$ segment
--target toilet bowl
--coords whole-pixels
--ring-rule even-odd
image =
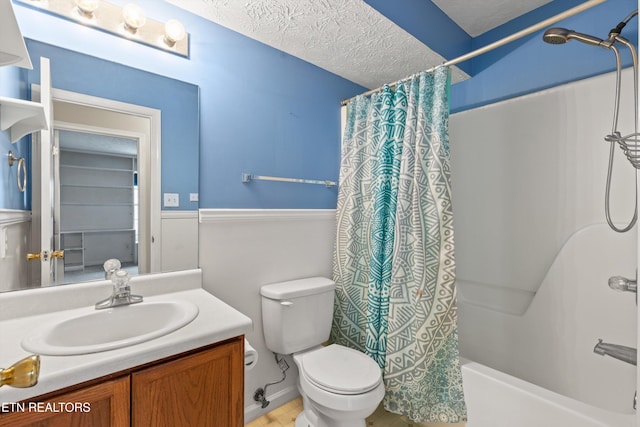
[[[365,418],[373,413],[384,396],[384,386],[378,365],[369,357],[353,349],[334,344],[327,347],[321,347],[294,354],[294,359],[299,371],[298,387],[303,399],[304,410],[296,419],[295,427],[365,427]]]
[[[373,413],[384,396],[384,388],[380,368],[372,358],[356,350],[334,344],[324,347],[320,345],[329,338],[332,319],[335,283],[327,278],[316,277],[268,285],[261,287],[263,328],[266,345],[272,352],[280,354],[292,354],[299,371],[298,389],[303,399],[303,410],[296,419],[295,427],[365,427],[365,418]]]

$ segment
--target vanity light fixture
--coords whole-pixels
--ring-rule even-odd
[[[173,18],[164,23],[146,17],[142,8],[134,3],[127,4],[123,7],[101,0],[13,0],[16,2],[47,13],[130,40],[187,58],[189,57],[189,35],[186,31],[183,24]]]
[[[176,43],[184,39],[186,35],[186,31],[183,24],[179,21],[175,19],[170,19],[165,25],[165,29],[164,42],[170,47],[174,47]]]
[[[124,26],[125,30],[132,34],[136,34],[139,28],[143,27],[146,22],[146,18],[143,9],[137,5],[132,3],[128,3],[122,10],[122,15],[124,22]]]
[[[100,0],[75,0],[76,7],[79,15],[84,18],[88,19],[92,19],[94,17],[94,13],[98,8],[100,4]]]

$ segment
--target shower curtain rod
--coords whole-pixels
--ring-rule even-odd
[[[438,66],[434,67],[422,72],[431,72],[440,66],[448,66],[457,64],[463,62],[510,43],[514,41],[562,20],[582,12],[595,6],[605,2],[607,0],[590,0],[531,26],[490,44],[453,59]],[[368,96],[380,91],[386,86],[394,87],[398,84],[409,80],[419,73],[417,73],[398,81],[382,86],[378,88],[367,91],[357,96]],[[341,105],[344,106],[356,97],[341,100]]]

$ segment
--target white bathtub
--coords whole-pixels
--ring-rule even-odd
[[[616,413],[591,406],[474,362],[463,361],[462,370],[464,390],[468,413],[468,427],[635,427],[635,415]]]

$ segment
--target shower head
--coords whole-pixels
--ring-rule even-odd
[[[546,30],[543,36],[544,41],[551,44],[563,44],[573,39],[577,40],[581,42],[596,46],[602,46],[600,47],[610,48],[610,45],[604,42],[603,40],[596,37],[585,34],[574,32],[576,31],[556,27]]]

